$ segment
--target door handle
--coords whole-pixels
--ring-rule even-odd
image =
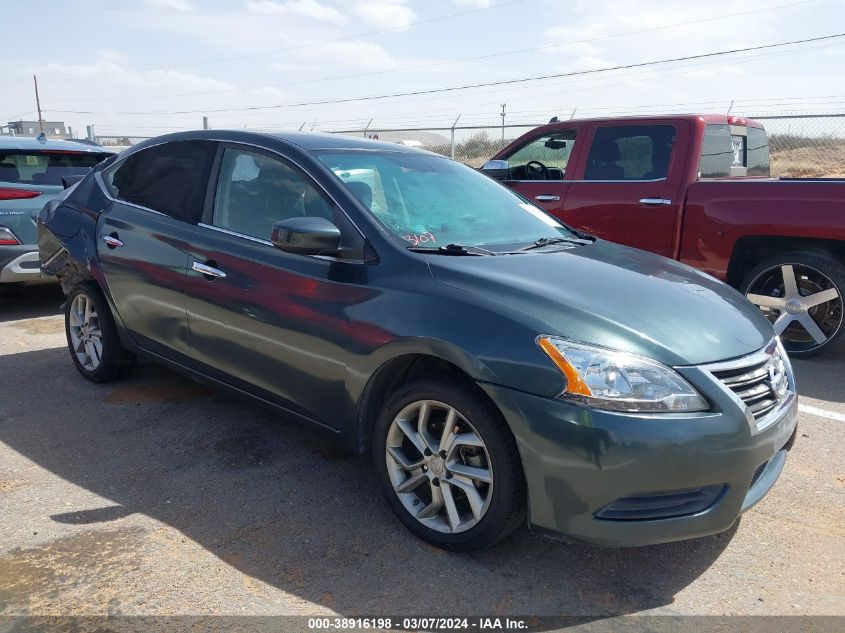
[[[671,199],[659,198],[655,198],[647,197],[639,200],[640,204],[652,206],[665,205],[671,205],[672,203]]]
[[[215,267],[195,261],[192,265],[193,270],[201,274],[210,281],[219,278],[224,278],[227,276],[225,272]],[[216,263],[212,261],[211,263]]]
[[[116,232],[108,235],[103,235],[101,239],[106,244],[108,248],[112,249],[124,246],[124,242],[120,240]]]
[[[560,200],[560,196],[556,195],[546,194],[542,194],[535,196],[535,200],[543,202],[551,202]]]

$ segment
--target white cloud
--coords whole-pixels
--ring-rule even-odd
[[[194,10],[194,7],[191,0],[144,0],[144,3],[150,6],[155,7],[169,9],[184,12],[190,12]]]
[[[375,1],[365,1],[351,7],[351,12],[366,23],[381,29],[405,30],[416,20],[417,14],[400,0],[379,0]]]
[[[321,4],[315,0],[289,0],[285,2],[278,2],[271,0],[250,0],[246,5],[249,11],[262,14],[292,16],[304,17],[335,24],[345,24],[346,17],[333,7]]]
[[[387,50],[374,43],[354,40],[350,41],[331,42],[318,46],[310,47],[301,53],[303,59],[301,63],[293,63],[289,61],[274,63],[270,68],[282,72],[316,72],[332,70],[336,71],[341,68],[349,68],[371,70],[389,69],[396,66],[397,62]]]
[[[461,6],[465,6],[477,8],[489,8],[492,4],[492,0],[455,0],[456,4]]]

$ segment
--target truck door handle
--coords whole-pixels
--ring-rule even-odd
[[[543,202],[551,202],[560,200],[560,196],[556,195],[546,194],[542,194],[535,196],[535,200]]]
[[[192,265],[193,270],[201,274],[210,281],[219,278],[226,278],[226,273],[215,267],[217,263],[210,259],[207,264],[199,263],[201,262],[194,261]],[[215,264],[213,266],[208,264]]]
[[[659,198],[655,198],[647,197],[639,200],[640,204],[652,206],[663,205],[671,205],[672,203],[671,199]]]
[[[112,249],[124,246],[124,242],[120,240],[117,233],[111,233],[113,234],[103,235],[101,239],[106,244],[108,248]]]

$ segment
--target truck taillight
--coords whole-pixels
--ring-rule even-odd
[[[17,245],[21,243],[17,238],[11,231],[10,229],[4,227],[0,227],[0,245]]]
[[[747,120],[745,117],[733,116],[728,116],[728,121],[729,125],[743,126],[747,126]]]
[[[40,191],[0,187],[0,201],[7,200],[29,199],[37,197],[41,195]]]

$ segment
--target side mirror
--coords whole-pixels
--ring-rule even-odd
[[[490,177],[499,180],[507,180],[510,176],[510,167],[508,161],[504,160],[488,160],[481,168],[481,172]]]
[[[321,217],[293,217],[278,222],[273,225],[271,236],[271,241],[275,247],[286,252],[307,255],[334,254],[340,249],[341,232],[333,223]]]

